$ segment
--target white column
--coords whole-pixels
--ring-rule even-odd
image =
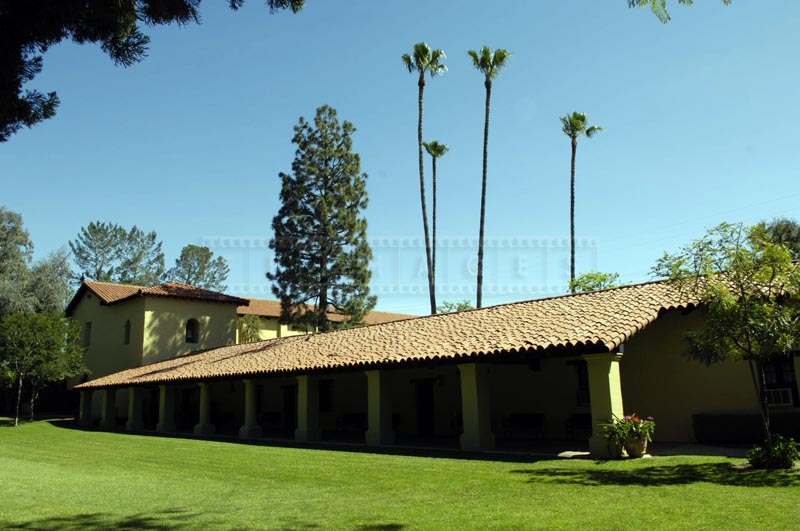
[[[256,382],[251,379],[244,379],[244,423],[239,432],[239,437],[243,439],[257,438],[262,435],[262,429],[257,420],[257,413],[258,405],[256,400],[257,396],[256,389]]]
[[[174,432],[175,430],[174,411],[175,407],[174,390],[170,385],[159,385],[159,421],[156,428],[157,432],[165,433]]]
[[[199,390],[199,409],[198,424],[194,426],[193,433],[197,435],[209,435],[214,433],[215,429],[214,425],[210,421],[210,404],[211,400],[210,393],[210,382],[201,382],[198,384]]]
[[[589,441],[590,451],[593,456],[600,457],[609,457],[612,453],[600,430],[599,425],[611,421],[615,418],[623,417],[623,404],[619,366],[622,356],[619,352],[586,355],[582,357],[587,361],[590,397],[590,407],[592,418],[592,435]]]
[[[90,390],[82,390],[80,394],[79,421],[79,425],[84,426],[90,426],[92,423],[92,406],[93,392]]]
[[[366,371],[368,402],[368,429],[365,435],[366,444],[374,446],[389,445],[395,443],[395,434],[392,427],[392,416],[391,387],[388,374],[384,371],[378,370]]]
[[[102,391],[102,407],[100,427],[104,429],[115,429],[116,427],[115,389],[111,388],[107,388]]]
[[[131,387],[128,391],[128,418],[126,424],[126,429],[129,431],[139,431],[144,429],[143,414],[143,405],[142,405],[144,390],[138,387]]]
[[[476,363],[458,364],[461,383],[463,432],[460,438],[461,448],[467,450],[477,450],[494,449],[495,440],[491,430],[490,390],[489,381],[489,369],[487,365]]]
[[[298,409],[297,416],[297,428],[295,431],[295,440],[303,442],[319,440],[320,436],[319,429],[319,416],[318,383],[315,379],[307,375],[297,376],[297,386],[298,390],[297,405]]]

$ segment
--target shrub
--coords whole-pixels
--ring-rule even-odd
[[[793,439],[783,437],[778,435],[773,437],[771,444],[765,444],[761,446],[757,446],[748,452],[747,457],[748,461],[754,468],[765,469],[787,469],[793,467],[795,461],[800,460],[800,447]]]

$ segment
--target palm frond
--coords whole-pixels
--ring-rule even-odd
[[[478,52],[474,50],[469,50],[467,53],[468,55],[471,59],[475,68],[480,70],[480,60],[478,54]]]
[[[501,48],[494,51],[492,59],[492,63],[491,76],[492,78],[496,77],[499,73],[506,65],[511,53],[510,51]]]
[[[430,156],[434,158],[439,158],[445,155],[449,151],[449,147],[444,144],[434,140],[434,141],[427,142],[423,143],[423,145]]]
[[[410,73],[414,71],[415,69],[415,65],[412,60],[412,59],[409,54],[403,54],[401,59],[402,59],[404,65]]]
[[[602,131],[604,127],[598,126],[591,126],[586,129],[586,133],[585,133],[588,138],[591,138],[596,134]]]

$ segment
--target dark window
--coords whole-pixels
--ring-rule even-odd
[[[186,343],[197,343],[199,340],[199,322],[195,319],[189,319],[186,323]]]
[[[793,360],[794,356],[790,355],[789,357],[772,361],[764,365],[765,392],[769,403],[774,406],[785,406],[790,407],[798,405],[798,393]]]
[[[83,346],[87,347],[91,344],[91,340],[92,324],[91,322],[87,322],[83,324],[82,339]]]
[[[319,408],[320,412],[333,412],[333,380],[319,380]]]
[[[590,404],[589,382],[587,365],[585,361],[580,361],[575,364],[577,375],[577,405],[581,406],[585,406]]]
[[[130,320],[125,321],[124,330],[124,344],[126,345],[130,344],[131,326]]]

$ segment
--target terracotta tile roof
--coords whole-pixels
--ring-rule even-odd
[[[78,388],[93,388],[161,383],[237,376],[298,373],[330,369],[382,366],[420,360],[450,359],[485,356],[507,352],[525,352],[557,347],[591,347],[603,350],[612,350],[653,321],[665,310],[693,307],[696,302],[688,299],[664,282],[654,282],[589,293],[500,305],[482,309],[442,315],[421,317],[382,324],[217,348],[113,374],[82,384]]]
[[[136,285],[94,281],[84,279],[75,295],[67,307],[67,315],[71,314],[77,304],[87,290],[95,294],[100,300],[102,304],[110,305],[141,296],[153,296],[200,300],[241,305],[248,305],[248,300],[182,283],[170,282],[148,287]]]
[[[281,311],[281,302],[275,300],[249,299],[249,305],[245,306],[240,306],[237,310],[238,315],[256,315],[266,317],[276,318],[280,317]],[[371,311],[365,317],[363,323],[367,325],[384,323],[404,319],[415,317],[414,315],[375,311]],[[329,312],[329,317],[331,321],[338,322],[344,321],[347,317],[342,314],[333,312]]]

